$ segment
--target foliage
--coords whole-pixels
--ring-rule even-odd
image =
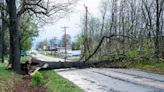
[[[33,76],[32,74],[32,79],[30,83],[30,85],[31,87],[36,86],[40,86],[44,83],[43,79],[43,75],[39,72],[36,72]]]
[[[34,24],[28,16],[25,16],[21,18],[21,23],[19,29],[19,38],[20,42],[21,50],[24,50],[25,51],[30,49],[32,44],[32,41],[34,37],[38,36],[38,32],[36,24]]]
[[[42,41],[40,41],[37,45],[37,49],[39,50],[40,49],[45,50],[44,46],[48,46],[48,41],[46,40]]]
[[[27,57],[25,56],[26,57],[21,57],[21,58],[20,62],[23,63],[27,61]]]
[[[56,72],[52,71],[43,71],[40,73],[42,73],[44,77],[48,77],[48,83],[46,85],[48,88],[47,92],[81,92],[83,91],[71,82],[58,75]]]
[[[71,45],[71,36],[68,34],[64,34],[62,37],[62,46],[65,47],[65,43],[67,45]]]
[[[164,2],[161,0],[149,0],[149,2],[146,0],[136,0],[138,1],[132,0],[102,0],[99,7],[100,16],[99,17],[93,16],[88,16],[88,22],[87,27],[88,29],[86,35],[87,33],[87,38],[85,38],[85,37],[84,33],[85,33],[86,24],[83,22],[81,22],[81,29],[82,33],[81,33],[83,39],[88,39],[89,47],[90,51],[93,52],[100,42],[103,36],[111,37],[109,36],[114,35],[113,37],[108,39],[104,39],[101,45],[91,59],[93,60],[98,59],[98,61],[105,60],[114,60],[116,59],[120,56],[118,55],[122,55],[126,56],[126,60],[135,63],[145,63],[150,62],[151,59],[152,58],[164,58],[164,51],[163,47],[164,43],[162,34],[163,30],[163,25],[160,25],[164,23],[163,21],[156,21],[157,18],[157,20],[164,19],[164,17],[160,17],[158,16],[163,16],[163,14],[152,11],[151,12],[152,9],[156,10],[160,7],[164,7]],[[164,9],[160,8],[161,12],[164,12]],[[160,6],[156,4],[161,3]],[[85,52],[83,53],[88,57]],[[88,47],[87,47],[83,49],[87,49]],[[160,1],[157,3],[155,2]],[[85,20],[87,19],[82,19]],[[114,55],[112,56],[109,55]]]
[[[83,40],[82,36],[78,35],[75,39],[75,42],[73,42],[72,47],[74,50],[80,50],[80,49],[83,44]]]
[[[137,50],[133,49],[135,50],[130,50],[128,53],[128,57],[131,58],[136,58],[138,54]]]
[[[162,62],[154,62],[157,60],[152,60],[154,61],[150,61],[149,63],[142,64],[144,63],[136,63],[134,64],[130,63],[128,67],[129,68],[139,69],[143,71],[149,72],[153,72],[161,74],[164,74],[164,62],[160,61]],[[126,63],[127,63],[127,62],[126,61]]]

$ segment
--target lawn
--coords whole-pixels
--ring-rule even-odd
[[[46,83],[45,85],[47,88],[47,92],[82,92],[80,88],[79,88],[71,82],[58,75],[56,72],[51,70],[51,71],[49,70],[47,71],[42,71],[40,72],[44,75],[43,76],[48,78]],[[2,87],[7,86],[6,88],[8,89],[12,89],[11,86],[12,88],[14,84],[12,84],[11,85],[12,79],[11,75],[14,74],[14,79],[23,81],[22,77],[19,75],[15,75],[15,74],[8,70],[6,70],[6,66],[8,65],[5,64],[1,64],[0,62],[0,92],[1,92],[2,88]],[[10,83],[7,83],[8,82]]]
[[[16,80],[19,78],[16,76],[19,76],[6,69],[7,64],[6,66],[6,64],[1,64],[0,62],[0,92],[13,92],[10,90],[12,90],[14,86],[12,85],[14,85],[14,81],[12,80]]]
[[[8,65],[4,64],[1,64],[0,62],[0,81],[4,81],[8,80],[9,76],[10,78],[11,73],[11,71],[10,73],[7,69],[6,71],[6,66]]]
[[[59,75],[54,71],[42,71],[41,74],[42,72],[43,76],[48,77],[48,81],[46,85],[47,85],[48,89],[47,87],[47,92],[81,92],[83,91],[71,82],[65,79]]]

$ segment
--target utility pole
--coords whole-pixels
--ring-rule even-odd
[[[84,45],[84,52],[85,56],[84,54],[85,60],[87,58],[86,54],[87,56],[90,51],[89,49],[88,38],[88,33],[87,35],[88,31],[88,7],[84,5],[85,7],[86,14],[85,17],[85,24],[84,37],[84,42],[85,40]]]
[[[66,63],[67,55],[67,45],[66,38],[66,34],[67,28],[70,28],[65,26],[61,28],[65,29],[64,30],[64,37],[65,35],[64,39],[65,51],[64,63],[65,61]]]

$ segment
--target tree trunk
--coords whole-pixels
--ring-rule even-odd
[[[2,39],[1,37],[2,41],[2,58],[1,56],[2,60],[2,63],[4,63],[4,55],[7,53],[4,53],[8,50],[6,50],[5,37],[5,30],[7,29],[7,25],[4,19],[6,18],[4,10],[2,9],[1,13],[2,21]]]
[[[159,58],[159,31],[160,23],[159,18],[160,20],[159,9],[159,2],[160,1],[156,0],[156,32],[155,45],[155,52],[156,56],[155,54],[156,58]]]
[[[3,28],[2,23],[3,24],[1,21],[2,24],[0,24],[1,25],[0,28],[0,55],[1,61],[3,64],[3,31],[2,26]],[[0,16],[1,15],[0,17],[2,17],[2,19],[0,19],[0,21],[3,19],[3,15],[2,12],[3,14],[2,10],[3,12],[2,8],[0,14],[1,12]],[[3,4],[0,3],[0,7],[2,7]]]
[[[18,28],[18,23],[16,11],[16,3],[15,5],[16,1],[14,0],[9,0],[8,3],[9,12],[10,20],[10,25],[9,29],[10,35],[10,62],[12,63],[12,67],[13,71],[17,72],[15,73],[19,73],[21,72],[20,69],[20,50],[19,52],[20,48],[19,43]]]
[[[2,42],[2,28],[0,26],[0,56],[2,64],[3,62],[3,52],[2,47],[3,49]]]

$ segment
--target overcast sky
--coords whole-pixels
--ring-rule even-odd
[[[57,37],[58,39],[62,39],[61,38],[64,33],[63,29],[61,28],[64,26],[70,27],[67,30],[67,34],[70,34],[72,38],[73,39],[76,35],[80,33],[80,29],[79,27],[82,16],[83,18],[85,13],[85,9],[84,5],[86,5],[88,8],[88,10],[91,15],[88,16],[94,15],[96,16],[98,14],[99,10],[98,11],[99,4],[101,0],[81,0],[83,1],[79,2],[75,9],[73,13],[70,14],[64,18],[60,19],[57,23],[53,24],[46,24],[42,27],[44,28],[39,28],[41,29],[39,33],[39,36],[36,38],[35,39],[33,43],[33,48],[35,48],[37,42],[47,39],[52,39],[50,38]]]

